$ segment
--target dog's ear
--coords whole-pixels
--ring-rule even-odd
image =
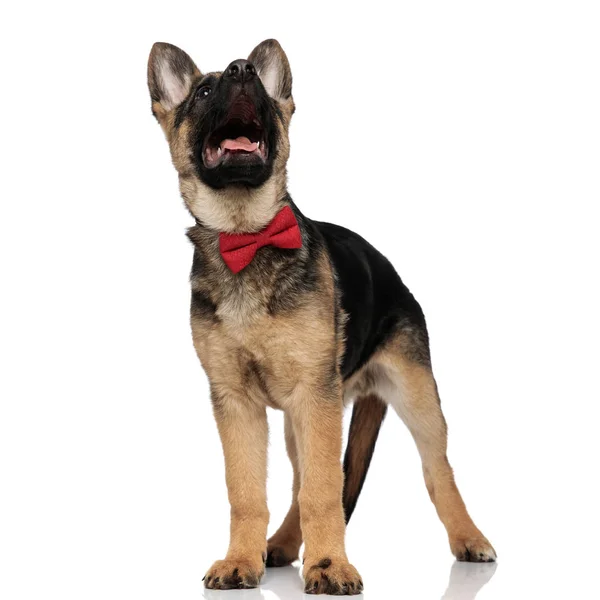
[[[260,78],[268,94],[273,98],[280,101],[285,101],[291,98],[292,90],[292,76],[290,66],[286,55],[279,43],[273,39],[262,41],[251,53],[248,59],[255,67]]]
[[[152,104],[153,113],[160,120],[170,111],[181,103],[188,95],[194,78],[200,76],[200,72],[192,60],[184,51],[173,45],[166,43],[158,42],[153,45],[148,62],[148,83]]]

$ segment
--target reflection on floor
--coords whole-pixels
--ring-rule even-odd
[[[497,567],[497,563],[473,563],[461,562],[455,561],[451,568],[448,586],[441,600],[471,600],[475,599],[478,593],[487,582],[492,578]]]
[[[224,599],[235,600],[294,600],[308,597],[303,593],[303,584],[299,566],[289,566],[281,568],[267,570],[259,588],[249,590],[221,591],[204,589],[204,597],[208,600]],[[442,596],[442,600],[474,600],[481,589],[493,576],[497,567],[497,563],[476,563],[454,562],[451,568],[447,589]],[[364,595],[354,596],[358,599],[369,597],[368,588]]]

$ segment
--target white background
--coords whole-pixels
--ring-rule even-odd
[[[1,74],[0,281],[0,595],[4,599],[200,599],[203,572],[227,550],[228,514],[222,456],[208,398],[206,381],[193,351],[188,322],[191,247],[183,232],[193,222],[180,201],[166,142],[151,114],[146,82],[146,59],[153,41],[169,41],[187,50],[203,70],[219,70],[266,38],[277,37],[291,60],[297,109],[291,128],[290,192],[306,215],[354,228],[388,256],[422,304],[428,318],[435,369],[450,430],[450,460],[472,516],[499,552],[498,566],[453,565],[445,534],[427,497],[413,440],[393,413],[386,419],[363,494],[347,533],[348,555],[364,576],[366,598],[469,598],[494,574],[477,598],[597,598],[598,478],[599,245],[597,208],[600,197],[600,22],[597,2],[370,2],[365,5],[295,2],[54,2],[4,3],[0,17]],[[283,447],[282,415],[272,412],[269,494],[273,532],[288,508],[292,478]],[[267,575],[261,591],[213,593],[211,598],[300,598],[302,587],[295,567]]]

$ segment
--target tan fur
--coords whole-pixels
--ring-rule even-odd
[[[475,525],[468,513],[454,480],[454,476],[447,457],[447,426],[442,412],[436,384],[430,367],[416,363],[408,359],[402,354],[391,349],[381,354],[379,361],[388,371],[390,378],[397,383],[402,401],[392,404],[412,434],[421,457],[425,482],[440,519],[446,528],[453,553],[459,558],[463,558],[465,554],[476,552],[487,557],[495,556],[495,553],[481,532]]]
[[[242,402],[238,396],[224,395],[216,398],[214,404],[214,412],[225,455],[227,487],[231,508],[230,543],[225,560],[216,562],[206,575],[207,587],[218,585],[214,579],[231,574],[235,568],[244,571],[239,573],[246,585],[256,585],[263,573],[266,554],[266,534],[269,517],[266,499],[266,486],[268,431],[265,407],[252,402]]]
[[[454,480],[453,472],[447,458],[447,426],[442,412],[437,388],[428,357],[410,329],[399,333],[380,350],[372,358],[346,385],[346,395],[374,393],[392,405],[412,434],[421,457],[425,481],[429,494],[439,516],[447,531],[452,552],[458,559],[492,560],[496,555],[494,549],[473,522],[467,511]]]
[[[231,186],[222,190],[214,190],[202,182],[196,174],[192,173],[179,178],[180,191],[190,212],[200,220],[208,227],[217,231],[232,232],[256,232],[261,230],[275,215],[283,206],[282,200],[285,195],[285,183],[278,182],[277,178],[272,178],[259,188],[250,188],[243,186]]]

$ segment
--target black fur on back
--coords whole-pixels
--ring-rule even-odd
[[[312,221],[313,226],[324,240],[336,275],[342,310],[348,315],[345,328],[345,350],[341,370],[345,380],[362,367],[379,347],[396,331],[399,326],[409,324],[425,332],[425,321],[423,313],[417,301],[401,280],[391,263],[369,243],[359,235],[341,226],[323,222]]]

